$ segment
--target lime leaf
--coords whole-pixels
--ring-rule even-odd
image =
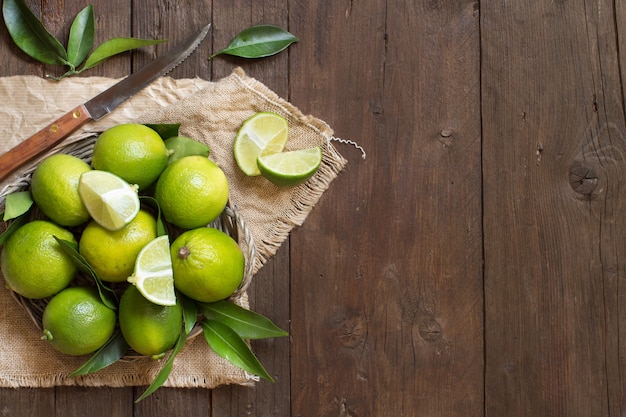
[[[198,155],[208,157],[211,149],[206,144],[184,136],[175,136],[169,138],[164,141],[168,150],[172,151],[168,160],[168,165],[173,162],[186,156]]]
[[[79,271],[88,275],[95,281],[102,302],[108,307],[116,311],[118,302],[117,296],[113,290],[107,286],[103,284],[97,274],[82,255],[78,251],[75,243],[60,239],[55,236],[55,238],[59,243],[61,248],[70,258]]]
[[[181,293],[177,293],[177,297],[180,301],[183,308],[183,313],[184,329],[186,334],[189,334],[197,322],[197,318],[198,310],[196,303]]]
[[[179,338],[174,347],[170,353],[168,358],[150,385],[146,390],[139,398],[135,400],[135,404],[141,401],[153,393],[164,384],[173,368],[173,363],[175,358],[177,354],[181,351],[185,344],[187,339],[187,332],[181,332]]]
[[[267,372],[242,338],[236,332],[226,325],[218,321],[210,319],[206,319],[201,322],[204,336],[209,346],[214,350],[216,354],[226,359],[234,365],[252,374],[257,375],[271,382],[275,381]]]
[[[234,303],[226,300],[210,303],[200,303],[199,306],[201,312],[205,318],[216,320],[228,326],[244,339],[257,339],[288,336],[287,332],[281,329],[265,316],[241,307]]]
[[[88,58],[81,70],[82,71],[94,67],[109,58],[120,53],[141,47],[166,42],[166,40],[155,40],[132,38],[114,38],[104,42],[98,46]]]
[[[18,229],[29,221],[29,217],[27,213],[25,213],[14,220],[10,222],[7,228],[4,232],[0,234],[0,245],[5,244],[9,237]]]
[[[78,376],[96,372],[118,361],[128,351],[129,347],[120,331],[116,331],[109,340],[82,365],[80,367],[70,374],[70,377]]]
[[[93,5],[88,5],[77,14],[70,29],[67,52],[69,62],[74,68],[78,66],[82,63],[93,46],[95,29],[94,22]]]
[[[5,221],[18,217],[23,214],[27,212],[32,207],[33,201],[30,191],[23,191],[7,194],[5,202],[5,209],[3,219]]]
[[[140,202],[152,208],[156,214],[157,232],[157,236],[166,235],[168,232],[166,224],[162,217],[160,206],[158,202],[154,197],[147,196],[139,196]]]
[[[287,31],[279,27],[270,25],[260,25],[251,27],[240,32],[230,43],[228,47],[210,56],[209,60],[217,55],[224,54],[247,58],[258,58],[270,56],[282,51],[299,39]]]
[[[156,131],[163,140],[167,139],[171,137],[178,136],[181,123],[175,124],[146,124],[144,125]]]
[[[5,24],[12,39],[19,48],[28,55],[40,62],[53,65],[68,65],[67,52],[63,46],[44,26],[28,7],[23,0],[4,0],[3,5],[3,13]]]

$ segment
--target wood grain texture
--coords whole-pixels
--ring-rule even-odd
[[[481,202],[478,16],[474,1],[455,2],[408,2],[392,5],[376,2],[333,2],[311,3],[290,9],[291,27],[308,41],[291,51],[291,101],[305,103],[305,111],[314,111],[334,127],[338,136],[358,141],[366,150],[369,158],[361,160],[358,150],[340,147],[350,160],[347,170],[329,190],[303,226],[291,233],[291,274],[299,283],[291,288],[293,416],[337,415],[361,416],[482,415],[482,335]]]
[[[617,17],[613,2],[577,3],[543,1],[533,5],[487,1],[482,7],[483,81],[483,151],[485,212],[486,396],[486,415],[581,416],[616,416],[624,414],[623,353],[620,338],[623,320],[624,214],[623,174],[626,167],[624,111],[617,38],[624,17]]]

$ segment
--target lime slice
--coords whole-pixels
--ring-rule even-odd
[[[114,231],[119,230],[135,218],[140,208],[140,204],[136,186],[132,186],[116,175],[106,171],[96,170],[92,170],[82,174],[79,181],[79,194],[84,205],[92,218],[103,227],[109,230]]]
[[[320,147],[315,147],[306,149],[280,153],[259,157],[257,161],[258,166],[262,175],[276,185],[291,186],[299,184],[310,178],[317,170],[321,164],[322,154]]]
[[[248,176],[257,176],[261,174],[257,165],[257,157],[274,154],[282,152],[288,137],[288,124],[285,118],[277,114],[269,112],[261,112],[255,114],[244,122],[240,128],[235,139],[234,146],[234,156],[237,163],[241,170]]]
[[[148,243],[139,253],[136,261],[133,275],[126,280],[134,285],[145,298],[155,304],[166,306],[170,306],[176,304],[171,256],[170,252],[169,239],[167,235],[162,235]]]

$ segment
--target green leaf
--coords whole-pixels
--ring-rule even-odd
[[[141,401],[153,393],[162,386],[169,376],[173,368],[173,363],[175,358],[177,354],[181,351],[185,344],[187,339],[187,334],[182,331],[176,344],[172,350],[167,360],[148,388],[146,390],[139,398],[135,400],[135,404]]]
[[[33,200],[30,191],[24,191],[7,194],[5,202],[5,210],[3,218],[3,222],[20,216],[25,213],[29,211],[29,210],[33,204]]]
[[[245,342],[236,332],[226,325],[218,321],[209,319],[204,319],[201,324],[203,329],[204,337],[211,348],[220,356],[226,359],[236,366],[252,374],[257,375],[271,382],[275,381],[267,372]]]
[[[206,144],[184,136],[174,136],[165,140],[165,144],[168,150],[172,151],[168,160],[168,165],[175,161],[186,156],[197,155],[208,157],[211,149]]]
[[[96,48],[88,58],[81,70],[81,72],[87,69],[92,68],[111,57],[120,53],[141,47],[166,42],[166,40],[155,40],[132,38],[114,38],[104,42]]]
[[[114,363],[124,356],[124,354],[128,351],[129,347],[120,331],[114,333],[112,337],[107,341],[105,345],[96,352],[82,365],[72,373],[69,375],[72,377],[96,372]]]
[[[143,195],[139,197],[142,204],[145,204],[153,209],[156,214],[157,232],[157,236],[162,236],[168,233],[167,227],[162,217],[160,206],[158,202],[154,197],[148,196],[143,196]]]
[[[171,137],[178,136],[181,123],[175,124],[146,124],[144,125],[156,131],[160,135],[163,140],[167,139]]]
[[[259,58],[273,55],[285,49],[293,43],[298,41],[297,37],[279,27],[270,25],[260,25],[251,27],[242,31],[232,40],[228,47],[210,56],[210,59],[221,54],[226,54],[246,58]]]
[[[71,26],[67,49],[68,59],[74,68],[78,67],[86,58],[93,45],[95,32],[93,6],[89,5],[77,14]]]
[[[55,238],[60,245],[62,249],[71,259],[76,267],[82,272],[92,277],[95,282],[101,299],[104,304],[115,311],[118,303],[117,296],[113,290],[107,286],[103,284],[95,271],[81,254],[77,251],[77,245],[76,243],[60,239],[55,236]]]
[[[12,39],[19,48],[28,55],[40,62],[53,65],[68,65],[67,52],[61,43],[50,33],[49,33],[41,22],[28,7],[23,0],[4,0],[3,5],[3,13],[5,24]]]
[[[177,293],[177,297],[183,308],[183,314],[184,330],[186,334],[190,333],[197,322],[198,309],[196,303],[181,293]]]
[[[205,318],[216,320],[228,326],[232,329],[241,337],[245,339],[257,339],[288,336],[287,332],[281,329],[265,316],[241,307],[234,303],[226,300],[222,300],[214,303],[200,303],[199,306],[201,312]]]
[[[29,218],[28,214],[26,213],[10,222],[7,228],[4,232],[0,234],[0,245],[5,244],[9,237],[20,227],[28,222]]]

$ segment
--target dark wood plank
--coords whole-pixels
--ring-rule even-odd
[[[574,3],[546,0],[532,3],[486,1],[482,3],[483,37],[483,134],[485,223],[486,367],[486,416],[616,416],[624,413],[623,357],[624,349],[620,341],[624,320],[623,304],[624,238],[625,228],[622,182],[626,160],[623,91],[618,56],[616,22],[624,23],[623,17],[615,16],[614,2]]]
[[[133,405],[132,389],[128,388],[88,387],[55,387],[55,401],[54,408],[56,415],[60,415],[70,417],[75,417],[88,416],[92,417],[133,416],[132,403]],[[177,415],[173,413],[169,415]]]
[[[340,136],[360,142],[369,155],[363,162],[358,151],[347,146],[337,145],[350,160],[348,168],[328,190],[305,224],[291,235],[292,416],[483,416],[482,277],[479,52],[478,11],[476,2],[406,2],[389,5],[376,1],[350,2],[297,3],[290,8],[290,25],[305,41],[290,55],[290,99],[329,122]]]
[[[0,388],[0,414],[8,416],[50,417],[52,411],[55,407],[55,401],[54,388],[39,389],[31,388],[18,388],[14,389],[8,388]]]

